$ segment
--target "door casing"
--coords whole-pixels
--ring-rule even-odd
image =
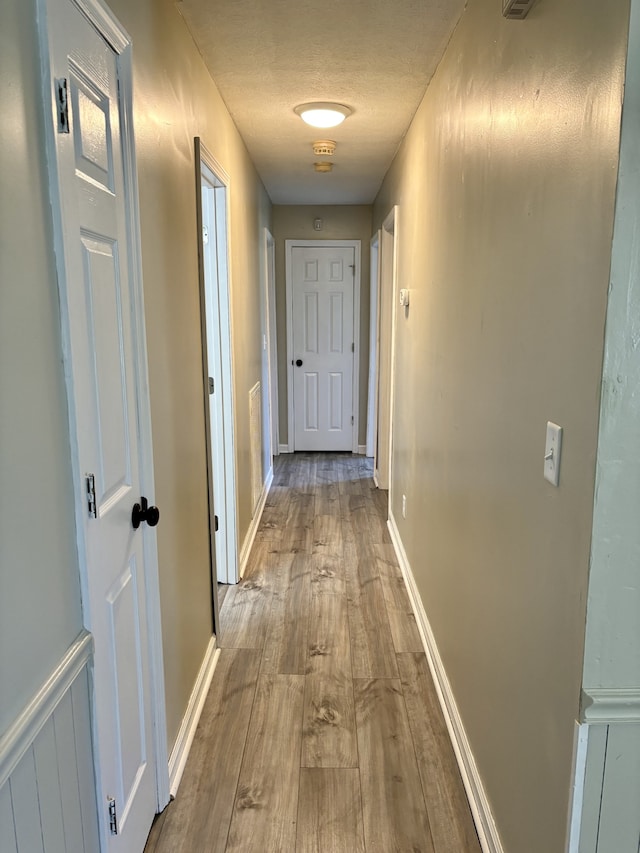
[[[375,456],[375,450],[377,442],[378,418],[378,382],[379,360],[379,318],[380,296],[380,271],[379,260],[380,230],[370,240],[370,300],[369,358],[366,451],[366,456],[371,458]]]
[[[385,219],[381,228],[378,260],[380,272],[379,281],[379,334],[378,381],[378,422],[376,450],[374,460],[374,481],[380,489],[391,489],[393,388],[394,380],[396,311],[398,287],[397,257],[398,235],[398,206],[394,206]]]
[[[352,386],[353,400],[352,453],[358,453],[359,403],[360,328],[361,248],[361,240],[306,240],[286,239],[285,244],[287,333],[287,405],[288,425],[287,452],[294,452],[294,412],[293,389],[294,376],[293,365],[293,275],[292,252],[295,247],[310,248],[326,247],[353,248],[355,268],[354,273],[353,332],[354,352]]]

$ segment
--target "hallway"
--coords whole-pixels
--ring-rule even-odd
[[[221,606],[220,657],[177,797],[154,822],[145,853],[243,851],[317,853],[416,851],[423,853],[479,853],[480,849],[463,787],[403,581],[386,528],[386,493],[374,488],[370,460],[349,454],[295,454],[277,457],[273,482],[243,582],[229,589]]]

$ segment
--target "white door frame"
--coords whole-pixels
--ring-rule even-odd
[[[134,349],[133,355],[137,405],[137,426],[140,440],[139,459],[141,494],[155,495],[152,438],[142,276],[137,176],[133,132],[132,86],[132,41],[108,8],[99,0],[71,0],[117,54],[121,116],[121,136],[124,176],[124,195],[130,238],[130,271]],[[45,136],[59,295],[63,355],[67,393],[77,541],[84,624],[91,631],[92,617],[89,611],[87,546],[84,535],[84,519],[86,515],[86,498],[84,476],[79,460],[78,429],[75,415],[76,399],[71,367],[71,335],[64,255],[64,223],[57,165],[55,128],[57,121],[54,111],[53,118],[46,116]],[[166,733],[166,714],[157,546],[155,533],[144,524],[137,533],[142,536],[144,556],[148,654],[150,673],[151,706],[156,784],[157,812],[161,812],[170,800]],[[48,37],[48,15],[54,15],[60,0],[39,0],[38,18],[45,111],[53,108],[53,82]],[[95,773],[98,802],[105,802],[105,792],[100,791],[100,757],[97,750],[96,719],[92,709]],[[105,838],[106,809],[98,808],[101,833]]]
[[[379,316],[380,276],[379,257],[380,233],[379,229],[370,241],[370,301],[369,356],[367,417],[366,448],[366,457],[374,457],[377,439],[378,399],[379,341]]]
[[[354,275],[353,332],[354,352],[352,386],[353,401],[352,452],[358,454],[359,392],[360,332],[361,240],[306,240],[286,239],[285,244],[287,335],[287,391],[288,437],[287,452],[294,452],[295,448],[294,432],[293,369],[293,296],[292,253],[294,248],[315,248],[319,247],[354,248]]]
[[[207,452],[210,462],[210,535],[217,576],[213,584],[216,596],[216,582],[235,584],[239,579],[238,567],[239,559],[237,528],[237,501],[236,497],[237,463],[235,448],[235,420],[233,396],[234,376],[232,353],[231,284],[231,267],[229,229],[229,208],[230,178],[225,169],[202,143],[197,136],[195,140],[197,193],[199,214],[198,242],[200,259],[204,259],[202,223],[202,184],[206,183],[214,192],[222,191],[224,195],[225,222],[222,234],[217,227],[216,239],[223,239],[227,272],[214,281],[207,277],[204,265],[200,265],[201,306],[203,311],[203,359],[205,366],[205,392],[207,407],[209,402],[208,378],[210,374],[207,343],[210,336],[219,348],[220,377],[216,379],[219,386],[215,388],[213,413],[206,434]],[[215,513],[224,514],[225,536],[221,556],[215,538]],[[207,335],[207,307],[209,303],[215,318],[214,323],[220,335]],[[214,610],[217,605],[217,595],[214,599]]]
[[[276,310],[275,246],[275,240],[269,229],[265,227],[264,231],[265,241],[265,291],[266,313],[265,323],[267,338],[267,348],[269,359],[269,396],[271,427],[271,452],[272,458],[279,454],[278,380]]]
[[[398,271],[398,208],[396,204],[391,210],[383,222],[380,234],[379,259],[380,274],[379,319],[378,400],[378,417],[377,444],[374,462],[374,481],[379,488],[391,489],[393,404],[394,394],[395,343],[396,310]],[[391,270],[390,276],[384,275],[387,269]]]

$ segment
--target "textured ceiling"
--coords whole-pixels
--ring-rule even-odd
[[[465,0],[282,0],[181,0],[177,4],[237,126],[274,204],[355,204],[372,202],[464,7]],[[354,113],[338,128],[320,131],[309,127],[292,111],[298,103],[319,100],[348,104]],[[316,158],[311,148],[312,141],[325,138],[337,141],[337,151],[331,158]],[[330,174],[315,173],[313,163],[319,159],[331,159],[335,167]]]

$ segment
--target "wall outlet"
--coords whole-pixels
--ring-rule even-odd
[[[402,494],[402,517],[406,519],[406,495]]]

